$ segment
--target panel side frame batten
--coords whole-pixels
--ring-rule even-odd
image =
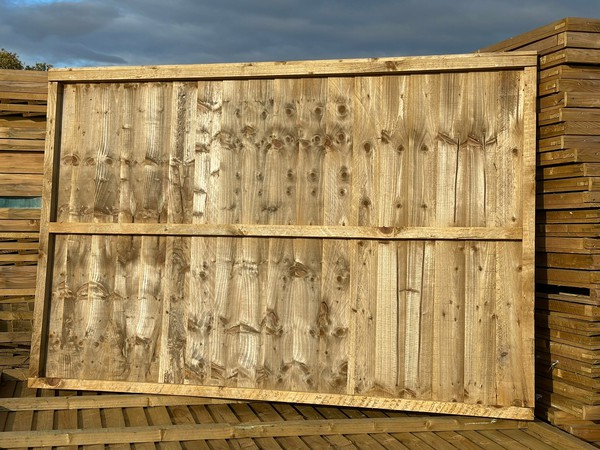
[[[43,338],[47,329],[50,303],[51,286],[48,281],[52,279],[54,244],[55,236],[48,232],[49,224],[56,216],[56,201],[57,193],[53,186],[57,184],[59,158],[55,158],[55,154],[60,148],[63,103],[62,99],[63,87],[61,83],[49,82],[48,91],[47,130],[45,142],[44,175],[42,190],[42,203],[39,242],[39,256],[34,311],[34,323],[31,343],[30,364],[30,376],[35,377],[44,374],[46,343]]]
[[[522,225],[523,229],[522,244],[522,259],[521,263],[522,273],[521,326],[523,326],[523,350],[530,360],[535,360],[534,313],[535,283],[535,229],[536,173],[537,119],[537,100],[526,94],[528,89],[532,89],[537,92],[538,67],[524,68],[523,84],[524,106],[524,138],[522,162]],[[529,398],[535,398],[535,378],[533,370],[530,374],[525,376],[526,389]]]

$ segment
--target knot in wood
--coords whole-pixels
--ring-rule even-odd
[[[379,230],[382,234],[386,235],[390,235],[394,233],[395,231],[395,227],[389,227],[385,226],[383,227],[379,227]]]
[[[295,262],[289,267],[288,272],[288,274],[293,277],[300,278],[304,278],[308,276],[310,272],[309,268],[305,265],[299,262]]]

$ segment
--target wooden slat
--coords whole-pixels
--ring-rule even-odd
[[[540,96],[561,92],[574,92],[582,94],[600,94],[600,80],[590,80],[586,79],[582,80],[578,79],[558,79],[540,83],[538,90]]]
[[[5,343],[20,344],[25,344],[30,343],[31,339],[31,332],[0,332],[0,343],[7,344]]]
[[[600,121],[600,113],[597,109],[583,108],[563,108],[559,107],[543,110],[538,115],[538,123],[541,125],[545,125],[559,122],[572,121],[596,122]],[[600,91],[600,85],[596,88]]]
[[[537,197],[536,208],[539,209],[569,209],[592,208],[600,207],[600,191],[587,191],[583,192],[579,192],[539,194]]]
[[[592,135],[592,136],[563,135],[561,136],[552,137],[545,139],[540,139],[538,143],[539,151],[542,152],[565,149],[597,150],[600,145],[600,138],[597,136]]]
[[[10,90],[6,91],[0,91],[0,100],[3,100],[5,102],[16,101],[20,104],[22,100],[36,102],[33,104],[45,103],[47,100],[47,93],[30,93],[12,92]]]
[[[46,105],[19,104],[11,103],[6,103],[0,102],[0,111],[9,112],[22,112],[41,113],[46,114]]]
[[[600,319],[600,307],[590,305],[588,296],[572,294],[547,294],[539,292],[536,295],[536,310],[545,309],[571,315],[579,316],[578,319],[585,318],[589,320],[593,320]]]
[[[540,68],[544,69],[561,64],[600,64],[600,50],[594,49],[588,49],[566,48],[540,57]]]
[[[495,51],[510,51],[518,49],[523,46],[567,31],[580,32],[586,32],[597,33],[600,29],[600,20],[591,18],[580,18],[568,17],[524,33],[514,37],[509,38],[505,40],[480,50],[488,52]]]
[[[132,395],[125,394],[109,395],[92,395],[80,396],[76,395],[56,397],[38,397],[25,400],[21,398],[0,398],[0,407],[4,408],[11,411],[19,411],[32,410],[36,411],[47,410],[59,410],[63,409],[76,410],[99,408],[106,408],[121,407],[125,408],[138,407],[151,407],[185,405],[228,404],[232,402],[231,400],[178,396]]]
[[[583,287],[588,288],[595,284],[600,284],[600,270],[592,271],[582,271],[566,269],[542,268],[538,268],[536,275],[536,281],[541,283],[565,286]]]
[[[74,234],[89,235],[93,234],[114,235],[194,236],[269,237],[347,239],[365,239],[388,240],[408,239],[465,240],[520,240],[522,236],[522,229],[518,227],[505,228],[481,227],[453,227],[449,228],[425,227],[364,227],[342,226],[318,226],[308,225],[304,226],[262,225],[223,225],[201,224],[192,225],[182,224],[135,224],[81,223],[51,222],[47,225],[50,234]]]
[[[515,429],[524,425],[517,421],[501,421],[482,418],[465,420],[429,416],[424,418],[371,418],[361,421],[350,419],[306,420],[279,422],[264,422],[250,426],[241,424],[170,425],[139,427],[127,427],[103,429],[79,429],[25,432],[5,432],[0,435],[0,445],[5,447],[32,446],[86,445],[102,442],[106,444],[152,442],[175,442],[180,440],[233,439],[260,437],[301,436],[339,434],[367,434],[381,432],[409,432],[455,430]]]
[[[540,71],[539,74],[539,80],[542,82],[551,79],[600,79],[600,68],[593,65],[562,65]]]
[[[539,223],[546,223],[550,224],[555,223],[596,223],[600,222],[600,212],[596,209],[582,209],[584,210],[570,211],[562,211],[558,210],[538,212],[538,219]]]
[[[599,125],[600,127],[600,122],[566,122],[557,124],[542,126],[539,129],[539,135],[541,139],[561,135],[585,135],[596,136]]]
[[[473,404],[392,398],[377,398],[355,395],[350,398],[344,395],[336,394],[302,393],[292,393],[284,391],[271,391],[267,394],[273,398],[280,396],[294,403],[313,403],[317,401],[333,405],[344,405],[351,401],[353,406],[362,407],[371,407],[387,409],[404,409],[416,411],[427,411],[432,409],[441,414],[470,415],[477,415],[502,418],[507,417],[529,420],[533,417],[531,409],[511,406],[499,408]],[[265,394],[254,389],[236,388],[226,388],[205,386],[156,384],[148,383],[134,383],[114,381],[95,381],[60,379],[32,378],[28,381],[33,388],[51,388],[70,389],[75,388],[89,390],[128,392],[142,392],[159,387],[162,394],[175,395],[185,395],[186,392],[205,397],[222,397],[252,400],[263,400]]]
[[[47,83],[47,72],[41,71],[26,71],[20,70],[2,69],[0,72],[0,81],[26,81],[42,83]]]
[[[567,178],[585,176],[600,176],[600,164],[590,163],[581,163],[579,164],[572,164],[561,166],[549,167],[545,167],[539,170],[538,171],[538,175],[543,179],[550,179]]]
[[[575,236],[569,237],[554,237],[538,236],[536,239],[536,243],[538,251],[561,253],[596,254],[600,252],[600,240],[591,238],[583,238]]]
[[[573,149],[541,152],[537,156],[538,165],[541,167],[545,166],[562,164],[583,163],[600,163],[600,149],[578,149]]]
[[[600,266],[600,255],[583,255],[569,254],[544,252],[537,254],[536,265],[543,267],[548,267],[582,269],[582,270],[589,269]],[[596,230],[596,235],[598,234],[598,230]]]
[[[39,174],[42,172],[43,154],[39,153],[7,152],[2,151],[0,154],[0,173],[5,174],[11,173],[24,174]],[[2,137],[0,133],[0,138]]]
[[[540,234],[548,237],[555,236],[561,236],[568,237],[572,236],[585,237],[597,237],[600,232],[600,224],[553,224],[541,225],[541,224],[537,226],[537,230]]]
[[[431,72],[475,69],[509,69],[535,66],[537,62],[536,54],[532,52],[521,52],[503,56],[480,53],[475,59],[472,54],[397,58],[385,58],[309,61],[292,61],[268,63],[219,64],[176,66],[115,67],[67,69],[53,69],[49,71],[49,82],[78,82],[99,80],[108,81],[131,80],[152,80],[227,79],[231,78],[303,76],[333,75],[340,76],[348,74],[374,75],[417,72]]]
[[[53,243],[49,243],[48,228],[47,224],[54,212],[51,204],[52,194],[52,184],[56,181],[58,174],[55,174],[54,152],[60,141],[60,136],[62,105],[62,90],[57,83],[50,83],[48,87],[48,133],[45,141],[44,178],[42,188],[42,202],[40,236],[40,248],[44,251],[40,254],[39,267],[36,279],[36,296],[38,300],[35,305],[34,314],[34,324],[31,345],[30,373],[35,376],[41,372],[40,363],[45,346],[42,341],[42,337],[47,332],[46,323],[48,312],[43,301],[49,294],[46,284],[47,280],[52,278],[51,268],[48,264],[48,250],[52,249]]]
[[[539,109],[544,110],[550,108],[560,107],[571,108],[597,108],[600,104],[600,94],[596,92],[589,92],[585,93],[577,92],[558,92],[558,93],[545,96],[539,99]]]
[[[39,220],[0,220],[0,232],[14,232],[33,231],[31,232],[39,231]]]
[[[0,190],[4,196],[27,197],[39,197],[41,194],[42,178],[42,174],[10,174],[0,173]]]
[[[37,266],[0,266],[0,289],[25,289],[34,287],[36,283],[36,278]]]
[[[36,208],[0,208],[0,220],[18,220],[16,219],[25,220],[39,220],[40,216],[40,210]]]
[[[550,193],[553,192],[566,192],[589,191],[600,191],[600,177],[581,177],[577,178],[564,178],[557,180],[549,180],[538,183],[538,192]]]
[[[526,432],[554,446],[558,449],[575,449],[582,448],[591,450],[594,446],[581,442],[580,440],[566,434],[557,429],[552,427],[548,424],[541,421],[535,421],[528,426],[528,427]]]

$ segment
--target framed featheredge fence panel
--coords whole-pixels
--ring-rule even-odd
[[[31,363],[32,386],[161,393],[388,408],[521,419],[533,418],[533,275],[536,55],[529,53],[359,60],[60,70],[51,71],[39,282]]]

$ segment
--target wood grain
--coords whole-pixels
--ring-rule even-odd
[[[489,71],[487,56],[480,54],[476,71],[470,71],[472,60],[462,68],[436,72],[433,60],[396,61],[384,73],[375,61],[369,72],[360,62],[281,65],[285,69],[276,76],[258,76],[280,65],[229,66],[237,76],[217,76],[224,67],[207,67],[204,75],[182,77],[193,69],[143,69],[137,77],[124,69],[107,70],[102,84],[95,82],[101,71],[55,71],[55,75],[92,77],[89,83],[65,83],[60,146],[55,151],[59,167],[55,217],[46,217],[41,227],[56,244],[49,262],[55,273],[48,302],[51,334],[44,369],[35,383],[159,392],[354,405],[517,417],[529,416],[534,399],[530,388],[533,360],[529,339],[533,329],[532,255],[533,219],[533,122],[523,116],[531,113],[536,85],[530,71],[524,74],[526,55],[498,58],[498,67]],[[353,67],[352,76],[333,76],[329,72]],[[299,71],[313,68],[323,76],[302,77]],[[159,75],[173,75],[169,80],[145,80]],[[376,445],[377,438],[355,440]],[[575,202],[572,196],[551,201]],[[457,62],[448,58],[446,70]]]

